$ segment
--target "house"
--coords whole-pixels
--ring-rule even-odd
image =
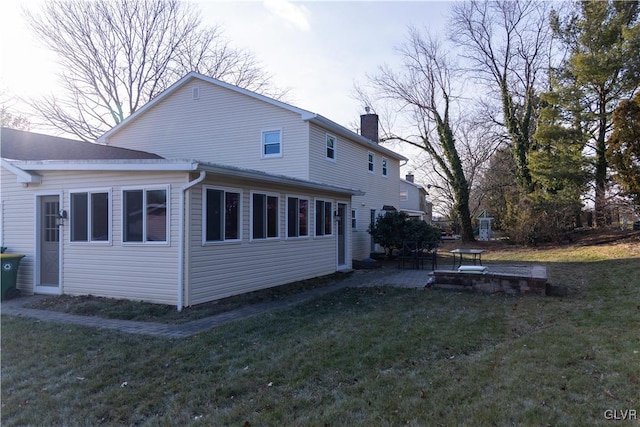
[[[426,221],[426,222],[431,223],[432,217],[432,205],[427,199],[428,192],[420,185],[415,183],[414,174],[408,173],[405,177],[405,179],[400,179],[400,199],[399,203],[400,211],[407,213],[410,217]]]
[[[19,271],[18,288],[27,293],[92,295],[141,300],[183,307],[351,268],[351,260],[368,256],[372,243],[366,228],[385,205],[399,205],[399,162],[407,159],[377,144],[376,115],[365,114],[361,119],[369,138],[355,133],[319,115],[192,72],[92,144],[24,132],[2,129],[2,194],[0,243],[12,252],[26,254]]]

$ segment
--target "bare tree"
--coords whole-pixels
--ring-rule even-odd
[[[511,147],[517,167],[517,180],[519,189],[526,193],[532,190],[532,180],[527,162],[527,158],[535,128],[536,102],[536,86],[541,79],[541,74],[547,71],[550,38],[546,3],[533,0],[519,1],[473,1],[454,4],[452,11],[452,24],[451,29],[452,39],[462,48],[463,56],[467,61],[471,75],[489,88],[488,94],[494,93],[498,94],[501,107],[501,117],[492,115],[492,119],[504,126],[508,133]]]
[[[26,13],[27,21],[32,29],[45,45],[55,52],[61,69],[60,78],[64,95],[58,97],[48,96],[29,102],[50,126],[85,140],[93,140],[124,119],[191,70],[249,89],[277,97],[283,95],[269,83],[270,76],[263,72],[254,56],[248,52],[231,47],[218,27],[206,28],[202,26],[199,10],[192,4],[176,0],[51,0],[45,2],[40,13]]]
[[[381,67],[378,75],[368,78],[379,97],[395,104],[399,109],[407,114],[407,121],[418,131],[418,135],[400,135],[390,131],[382,140],[398,141],[423,150],[435,164],[435,171],[451,190],[454,201],[453,209],[461,226],[461,236],[464,241],[473,241],[474,237],[469,208],[469,186],[458,149],[453,124],[453,109],[456,105],[453,76],[455,68],[443,53],[439,42],[428,35],[424,36],[416,29],[410,29],[408,41],[397,50],[403,59],[402,71],[396,72],[387,66]]]
[[[0,90],[0,127],[22,130],[29,130],[30,126],[30,121],[25,115],[15,111],[14,107],[16,102],[15,98],[6,96],[5,90]]]

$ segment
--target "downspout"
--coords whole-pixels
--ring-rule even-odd
[[[180,187],[180,204],[179,211],[180,215],[179,220],[179,254],[178,265],[177,308],[179,312],[183,309],[184,274],[185,250],[185,208],[186,204],[185,202],[187,190],[198,184],[204,180],[206,176],[206,171],[200,171],[200,176],[196,179],[187,183]]]

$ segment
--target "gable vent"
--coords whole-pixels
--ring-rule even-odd
[[[200,88],[198,87],[194,87],[192,90],[192,99],[199,99],[200,97]]]

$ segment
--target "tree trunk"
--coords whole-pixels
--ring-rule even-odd
[[[600,104],[598,137],[596,142],[595,153],[595,173],[594,177],[595,185],[595,201],[594,205],[595,221],[595,227],[600,228],[606,226],[606,189],[607,173],[606,144],[607,115],[606,110],[606,99],[601,94]]]

